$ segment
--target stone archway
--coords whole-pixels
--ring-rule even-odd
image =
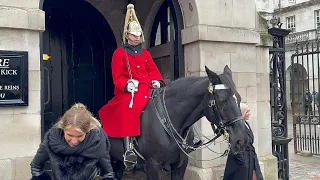
[[[199,4],[195,1],[197,0],[188,0],[190,1],[179,0],[179,5],[180,5],[183,16],[184,26],[186,27],[190,27],[196,25],[198,25],[200,20],[199,15]]]
[[[289,75],[289,82],[290,86],[287,86],[289,90],[290,102],[291,100],[292,106],[293,104],[294,103],[298,108],[299,104],[300,104],[301,107],[304,99],[304,94],[309,87],[307,86],[308,82],[308,74],[304,66],[300,64],[296,63],[294,64],[289,66],[286,71],[286,76],[288,77]],[[292,102],[293,93],[294,91],[295,101],[295,102]]]

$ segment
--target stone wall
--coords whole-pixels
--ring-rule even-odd
[[[316,29],[315,18],[315,10],[319,10],[320,8],[320,4],[316,5],[314,5],[306,7],[302,6],[300,7],[302,8],[298,8],[295,10],[286,12],[282,12],[280,16],[280,21],[283,23],[282,28],[286,28],[287,26],[286,18],[291,16],[295,16],[295,32],[307,31],[308,30]]]
[[[282,7],[285,7],[279,16],[282,23],[283,23],[282,28],[286,28],[287,25],[286,18],[291,16],[295,16],[295,30],[294,34],[289,34],[287,37],[291,36],[291,38],[287,39],[286,44],[285,62],[286,66],[286,92],[287,106],[288,110],[292,110],[291,101],[292,101],[291,90],[292,87],[290,83],[291,79],[291,57],[295,52],[296,49],[295,44],[296,41],[300,42],[308,40],[313,41],[316,37],[316,23],[315,10],[319,10],[320,6],[319,2],[306,0],[299,0],[294,3],[284,2],[282,3]],[[312,65],[311,61],[312,57],[310,54],[309,59],[310,59],[309,68],[305,59],[304,65],[304,71],[307,72],[308,68],[312,71]],[[307,75],[309,75],[310,81],[310,90],[313,91],[313,80],[312,82],[313,74],[311,73]],[[318,78],[317,66],[318,65],[314,64],[315,70],[314,74],[315,82],[317,82]],[[318,91],[317,83],[315,83],[315,91]],[[302,64],[301,55],[299,58],[299,64]],[[298,51],[301,52],[301,46]],[[306,85],[303,91],[307,89]],[[307,59],[307,55],[303,58]],[[300,99],[302,100],[303,98],[301,95]],[[300,104],[301,108],[304,105]],[[296,57],[294,60],[296,64]],[[311,47],[311,43],[309,47]],[[296,84],[296,88],[298,87]]]
[[[7,50],[28,51],[29,57],[28,55],[29,101],[29,106],[25,107],[0,107],[1,124],[0,129],[0,179],[7,180],[14,179],[21,180],[30,178],[30,170],[29,165],[31,158],[35,153],[39,145],[41,136],[40,97],[40,65],[39,32],[44,31],[44,13],[39,8],[39,0],[29,0],[28,2],[17,0],[13,0],[9,1],[0,1],[0,50]]]
[[[278,6],[279,2],[280,1],[281,7],[282,8],[284,8],[297,5],[308,2],[312,1],[310,0],[273,0],[274,1],[274,5],[275,9],[277,9],[280,7]]]
[[[251,108],[251,117],[250,124],[255,135],[255,146],[265,178],[272,180],[277,179],[277,173],[276,158],[272,155],[271,150],[270,109],[269,98],[269,48],[271,39],[267,34],[267,22],[256,13],[255,2],[250,0],[242,1],[222,0],[224,1],[205,1],[197,2],[193,9],[200,9],[198,24],[185,28],[182,32],[185,50],[186,76],[206,76],[204,66],[206,65],[212,70],[220,73],[227,64],[233,72],[233,78],[242,97],[242,102],[248,103]],[[192,155],[201,161],[191,160],[185,177],[187,180],[196,179],[219,179],[223,174],[223,169],[225,162],[225,158],[217,159],[213,161],[205,161],[220,156],[205,149],[194,153]],[[204,118],[198,125],[204,134],[208,136],[213,136],[212,131],[207,121]],[[223,143],[217,143],[209,148],[222,153],[226,147]],[[187,19],[190,14],[184,13]]]

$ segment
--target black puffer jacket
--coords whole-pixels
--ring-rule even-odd
[[[70,147],[65,140],[63,130],[53,126],[46,134],[44,140],[41,144],[34,158],[31,163],[31,172],[34,180],[41,176],[44,172],[43,168],[47,160],[50,160],[50,162],[53,178],[57,180],[90,180],[95,178],[99,173],[102,180],[103,179],[114,179],[114,175],[110,160],[109,151],[110,144],[104,131],[100,128],[91,130],[86,136],[84,140],[77,147]]]

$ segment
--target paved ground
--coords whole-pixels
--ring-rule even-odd
[[[320,157],[302,157],[293,153],[290,153],[290,180],[320,180]],[[145,174],[142,172],[136,172],[134,173],[130,172],[126,172],[125,176],[124,176],[123,180],[146,180]]]
[[[314,157],[304,157],[298,154],[294,153],[293,141],[289,143],[289,156],[290,180],[320,180],[320,157],[312,156]],[[146,178],[144,173],[142,172],[136,172],[134,173],[130,172],[126,172],[125,176],[124,176],[123,180],[145,180]],[[292,132],[293,128],[292,121],[292,116],[289,111],[288,116],[288,134],[291,138],[292,136]]]
[[[146,178],[145,173],[140,171],[141,172],[136,172],[134,173],[130,172],[130,173],[128,172],[126,173],[123,179],[124,180],[146,180]]]
[[[320,180],[320,168],[319,166],[320,162],[320,158],[318,158],[318,162],[310,163],[297,160],[291,160],[290,165],[290,180]],[[317,167],[316,165],[317,163]]]
[[[289,145],[289,166],[290,180],[320,180],[320,157],[315,156],[309,157],[304,157],[300,155],[293,152],[293,143],[292,141]]]
[[[304,157],[298,154],[294,154],[294,146],[293,139],[289,144],[289,165],[290,171],[289,169],[290,176],[290,180],[320,180],[320,157],[315,156],[309,157]],[[288,112],[288,136],[290,137],[294,136],[292,134],[293,129],[292,120],[292,116],[290,112]]]

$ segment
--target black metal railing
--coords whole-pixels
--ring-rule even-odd
[[[320,62],[320,46],[319,48],[320,40],[318,39],[301,42],[296,42],[295,47],[295,51],[291,57],[291,78],[290,82],[291,86],[291,97],[293,117],[293,127],[294,149],[295,153],[306,152],[312,154],[320,155],[320,144],[319,140],[320,128],[319,107],[320,97],[320,83],[319,78],[320,74],[319,70]]]
[[[268,31],[273,38],[273,46],[269,49],[270,61],[270,102],[271,114],[272,136],[272,149],[273,155],[277,157],[278,161],[278,179],[289,180],[289,165],[288,148],[288,144],[291,140],[291,138],[288,138],[287,127],[287,114],[286,91],[285,56],[285,36],[289,34],[290,31],[284,29],[276,28],[270,28]]]

